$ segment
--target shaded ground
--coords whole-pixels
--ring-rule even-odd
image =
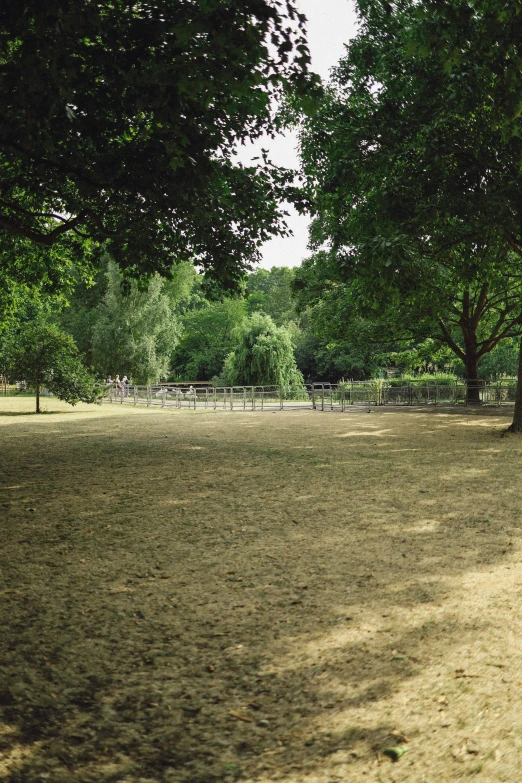
[[[517,781],[522,734],[522,677],[521,438],[498,436],[510,420],[500,413],[378,410],[368,414],[179,412],[85,406],[74,410],[48,399],[44,404],[55,413],[39,417],[2,415],[31,410],[32,400],[0,400],[1,488],[0,780],[12,783],[99,783],[207,783],[240,780],[252,783],[332,783],[336,781],[450,781],[476,775],[483,781]],[[410,749],[395,765],[381,754],[386,746],[403,744]]]

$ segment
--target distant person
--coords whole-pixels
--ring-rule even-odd
[[[123,387],[124,392],[124,396],[128,396],[129,391],[129,387],[128,389],[130,383],[128,377],[124,375],[121,381],[121,383]]]
[[[121,390],[122,386],[119,376],[119,374],[117,374],[114,380],[114,384],[117,389],[120,390]]]
[[[106,385],[112,385],[113,381],[112,382],[112,377],[109,375],[106,380]]]

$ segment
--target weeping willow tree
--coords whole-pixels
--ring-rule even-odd
[[[237,335],[238,340],[236,349],[226,358],[223,370],[224,381],[228,385],[269,385],[286,386],[303,385],[303,377],[296,365],[290,334],[285,327],[278,327],[270,316],[255,313],[238,328]]]

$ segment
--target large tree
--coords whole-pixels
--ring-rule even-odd
[[[235,156],[238,144],[278,129],[273,105],[289,92],[306,101],[317,80],[308,73],[309,56],[304,34],[305,17],[297,12],[294,0],[153,0],[99,2],[95,0],[5,0],[0,5],[0,243],[13,236],[46,249],[58,246],[69,234],[103,244],[129,274],[169,273],[174,259],[194,260],[220,285],[235,288],[244,269],[257,257],[259,245],[271,235],[285,231],[279,199],[296,196],[289,173],[262,162],[256,167],[243,167]]]
[[[166,282],[157,274],[151,279],[145,289],[141,289],[135,281],[131,282],[129,291],[125,291],[121,275],[113,259],[108,261],[107,288],[102,302],[98,305],[96,317],[92,332],[92,359],[94,367],[99,375],[127,374],[133,383],[143,385],[157,382],[168,373],[170,356],[179,340],[181,325],[174,312],[171,301],[165,290]]]
[[[506,275],[495,274],[497,267],[493,262],[485,280],[475,280],[472,275],[468,277],[455,258],[447,265],[438,260],[436,265],[429,264],[422,257],[415,264],[411,258],[406,280],[396,280],[396,287],[382,284],[361,270],[347,275],[347,270],[338,264],[333,253],[319,252],[304,261],[297,274],[294,286],[299,309],[312,308],[312,317],[317,334],[328,340],[368,349],[373,345],[375,353],[400,350],[400,346],[430,338],[439,346],[446,346],[462,364],[469,383],[468,402],[479,402],[479,369],[481,361],[501,343],[522,335],[522,281],[517,257],[511,258],[511,267],[506,260]]]
[[[485,91],[488,75],[479,62],[455,61],[450,69],[437,51],[413,45],[424,28],[423,5],[409,0],[391,6],[372,0],[360,3],[362,29],[336,70],[321,112],[306,124],[301,154],[317,212],[311,234],[313,246],[327,248],[337,267],[336,277],[353,288],[354,282],[375,307],[399,304],[411,324],[418,318],[419,310],[435,324],[436,334],[459,354],[462,349],[470,386],[476,385],[478,360],[502,338],[516,334],[521,318],[515,255],[521,251],[522,177],[520,170],[522,141],[515,136],[505,137],[495,121]],[[445,319],[449,313],[451,322],[461,330],[463,342],[458,345]],[[481,337],[476,331],[486,316],[490,330]],[[489,85],[493,87],[494,75],[489,74]]]

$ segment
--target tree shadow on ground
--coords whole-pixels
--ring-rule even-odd
[[[63,422],[68,438],[56,441],[44,432],[32,432],[32,456],[9,444],[4,452],[7,482],[16,486],[31,475],[31,463],[46,454],[32,497],[26,483],[9,498],[3,534],[4,567],[2,578],[6,631],[1,640],[0,701],[6,727],[0,737],[5,779],[12,783],[35,783],[50,776],[54,783],[142,780],[189,783],[242,779],[261,781],[335,778],[374,762],[385,747],[422,736],[422,723],[407,737],[396,712],[387,713],[387,703],[431,667],[454,665],[455,680],[468,674],[451,663],[463,640],[488,636],[490,617],[460,616],[453,599],[456,583],[468,573],[485,572],[508,561],[513,534],[510,510],[499,507],[498,497],[510,490],[510,508],[520,498],[512,493],[515,469],[496,457],[497,437],[491,427],[473,430],[473,457],[469,456],[469,421],[419,418],[417,433],[406,433],[387,422],[387,437],[375,442],[367,435],[374,422],[360,423],[366,438],[345,437],[344,424],[266,419],[255,417],[236,425],[229,419],[165,417],[162,413],[147,417],[142,431],[122,417],[117,432],[103,422]],[[25,506],[38,497],[36,514]],[[490,498],[484,479],[497,490]],[[421,449],[412,457],[412,441]],[[433,441],[433,426],[442,427]]]
[[[69,411],[47,411],[43,410],[39,412],[33,411],[0,411],[0,417],[20,417],[35,416],[50,415],[60,413],[66,413]]]

